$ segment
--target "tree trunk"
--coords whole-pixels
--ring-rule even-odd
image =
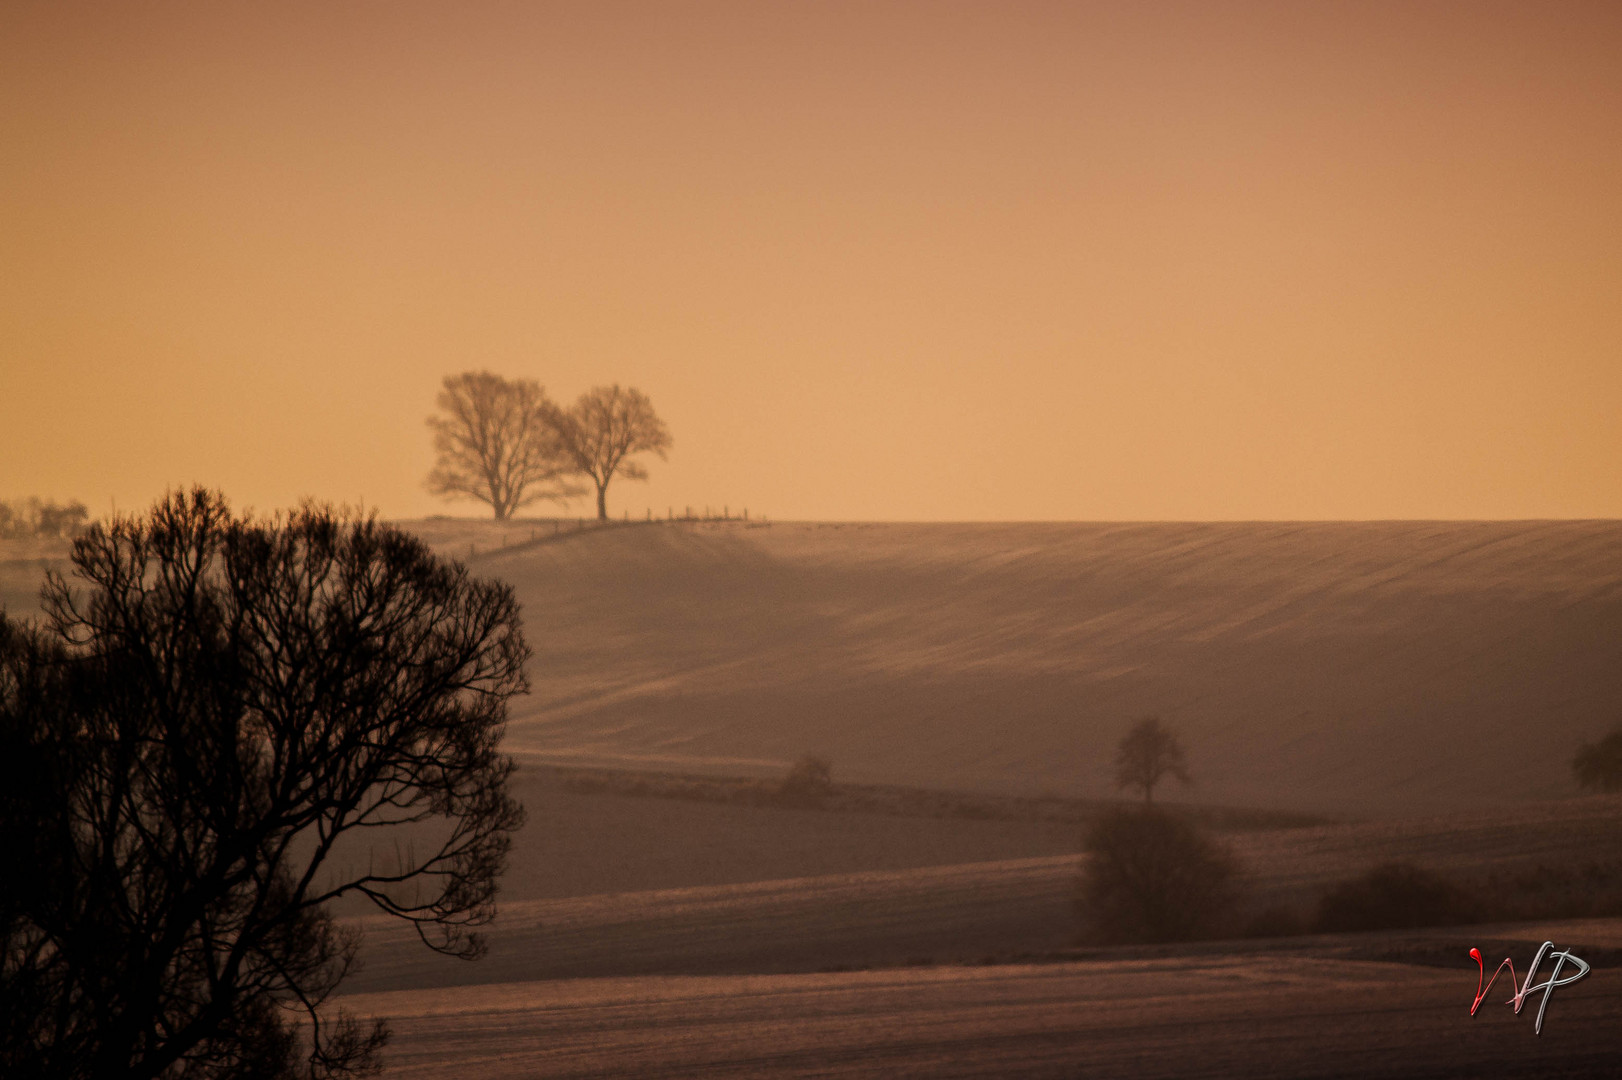
[[[598,520],[607,521],[606,500],[606,491],[607,483],[598,484],[597,493],[597,498]]]

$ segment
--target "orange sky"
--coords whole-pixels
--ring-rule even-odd
[[[133,509],[177,483],[205,482],[263,510],[309,495],[374,504],[393,517],[480,510],[428,496],[429,414],[441,375],[475,367],[536,379],[562,399],[612,379],[643,388],[672,428],[676,449],[650,482],[611,489],[611,509],[726,504],[789,519],[1131,519],[1622,516],[1622,3],[1586,3],[706,3],[0,4],[0,498],[38,493]]]

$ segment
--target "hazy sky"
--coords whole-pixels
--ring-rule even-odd
[[[675,434],[672,460],[610,493],[611,509],[726,504],[789,519],[1085,519],[1622,516],[1622,3],[1520,3],[765,3],[4,3],[0,19],[0,497],[38,494],[141,507],[173,483],[205,482],[264,510],[310,495],[376,504],[389,516],[481,512],[427,495],[428,416],[442,375],[478,368],[537,379],[559,399],[614,379],[646,390]]]

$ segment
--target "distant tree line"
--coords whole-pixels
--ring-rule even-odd
[[[77,499],[61,505],[54,501],[31,498],[0,502],[0,538],[14,538],[35,536],[70,538],[82,530],[89,518],[88,508]]]
[[[648,472],[634,456],[651,452],[664,460],[673,440],[643,392],[616,384],[596,387],[582,394],[571,407],[556,405],[535,380],[510,379],[483,370],[446,376],[437,400],[438,412],[426,421],[433,433],[436,462],[426,481],[429,491],[447,498],[474,498],[490,506],[497,521],[508,520],[520,508],[542,500],[561,502],[595,490],[598,520],[607,520],[607,492],[613,479],[647,480]]]

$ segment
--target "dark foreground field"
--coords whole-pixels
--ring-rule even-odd
[[[353,992],[599,976],[791,973],[922,963],[956,964],[1061,957],[1077,943],[1075,900],[1081,864],[1079,827],[1038,822],[969,821],[704,804],[667,799],[575,794],[539,783],[520,785],[532,819],[518,837],[486,959],[470,964],[433,955],[399,922],[374,915],[357,920],[367,930],[366,967],[345,985]],[[1590,891],[1597,907],[1576,913],[1622,913],[1622,796],[1599,796],[1434,817],[1226,833],[1241,867],[1239,886],[1249,909],[1286,908],[1306,917],[1322,890],[1386,860],[1414,861],[1465,888],[1554,887],[1529,899],[1549,912]]]
[[[926,819],[573,793],[531,778],[523,787],[535,818],[515,854],[515,873],[484,959],[470,964],[430,955],[408,930],[380,917],[354,920],[366,933],[365,968],[347,983],[342,1008],[389,1018],[397,1035],[388,1052],[388,1077],[849,1076],[1258,1077],[1609,1076],[1622,1054],[1622,919],[1589,919],[1115,948],[1078,946],[1073,901],[1081,861],[1074,828],[1034,822]],[[1566,875],[1567,888],[1622,849],[1622,798],[1614,795],[1436,817],[1228,832],[1251,904],[1308,904],[1326,886],[1391,857],[1414,860],[1460,882]],[[1556,993],[1541,1037],[1532,1033],[1537,997],[1516,1017],[1505,975],[1477,1017],[1467,1015],[1478,977],[1467,950],[1479,945],[1491,964],[1511,955],[1520,975],[1545,938],[1589,961],[1592,975]],[[954,852],[990,861],[929,864]],[[584,892],[612,878],[619,892]]]
[[[1589,977],[1555,992],[1541,1037],[1533,1033],[1536,997],[1519,1016],[1502,1003],[1502,979],[1476,1017],[1467,1015],[1477,980],[1470,960],[1445,967],[1338,957],[1336,951],[1423,944],[1412,936],[1390,935],[1283,952],[1261,947],[1147,959],[769,976],[651,977],[494,984],[448,992],[409,990],[349,997],[349,1008],[389,1016],[397,1034],[389,1052],[390,1077],[1279,1077],[1613,1077],[1622,1053],[1622,969],[1596,967]],[[1533,927],[1513,946],[1519,970],[1545,933],[1581,951],[1587,941],[1617,941],[1622,925],[1614,922]]]
[[[388,1076],[1178,1076],[1241,1077],[1615,1076],[1622,1057],[1622,923],[1622,898],[1622,796],[1572,798],[1571,753],[1622,717],[1622,525],[1617,522],[1069,525],[656,525],[551,533],[543,526],[430,521],[413,525],[440,550],[515,585],[534,650],[534,694],[518,705],[506,742],[531,767],[516,778],[531,821],[517,837],[486,959],[470,964],[435,956],[397,922],[341,911],[365,935],[364,968],[346,983],[342,1007],[393,1019]],[[1386,859],[1407,859],[1483,896],[1512,891],[1529,914],[1569,920],[1325,938],[1239,939],[1170,949],[1088,950],[1076,945],[1079,820],[962,811],[978,798],[1109,799],[1111,750],[1133,716],[1158,712],[1183,735],[1198,787],[1165,794],[1212,805],[1240,862],[1245,904],[1307,916],[1321,891]],[[950,813],[846,803],[841,810],[572,789],[540,765],[651,769],[768,782],[806,751],[831,757],[836,781],[952,792]],[[1523,968],[1545,937],[1591,960],[1591,976],[1558,992],[1543,1035],[1496,1000],[1472,1019],[1472,943]],[[26,615],[44,566],[62,564],[64,545],[0,546],[0,605]]]

